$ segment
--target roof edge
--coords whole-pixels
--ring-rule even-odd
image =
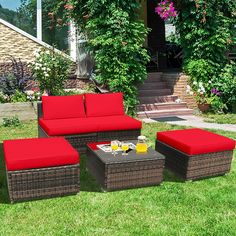
[[[0,18],[0,24],[2,24],[11,29],[24,36],[38,44],[42,46],[52,50],[53,48],[52,46],[40,40],[26,32],[17,27],[6,21]],[[74,59],[70,56],[59,50],[55,48],[54,49],[55,51],[64,55],[68,58],[75,62],[76,60]]]

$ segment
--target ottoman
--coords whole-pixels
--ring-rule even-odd
[[[215,134],[211,132],[200,129],[195,128],[191,129],[161,132],[157,132],[156,150],[166,156],[165,166],[186,180],[191,180],[220,175],[223,175],[230,171],[231,164],[233,155],[233,150],[235,147],[235,141],[229,138],[219,135]]]
[[[75,194],[79,192],[80,184],[79,178],[80,174],[79,161],[79,155],[67,141],[63,138],[35,138],[31,139],[7,140],[3,142],[4,157],[5,159],[9,196],[11,202],[23,201],[28,200],[46,198],[71,194]]]

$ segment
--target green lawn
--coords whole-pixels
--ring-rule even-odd
[[[219,115],[215,114],[204,114],[203,117],[204,117],[204,121],[207,122],[211,123],[228,124],[236,124],[236,114],[217,114]]]
[[[149,187],[129,190],[110,192],[101,192],[99,187],[91,177],[85,170],[84,163],[87,156],[82,156],[82,162],[81,191],[79,195],[66,197],[12,204],[8,203],[6,183],[3,161],[2,148],[0,155],[1,162],[0,173],[0,235],[6,236],[11,235],[57,235],[107,235],[111,236],[136,235],[144,236],[149,235],[157,236],[162,235],[207,235],[231,236],[236,235],[236,167],[235,154],[231,173],[225,176],[198,181],[184,183],[169,172],[165,171],[165,180],[161,186]],[[12,129],[0,127],[0,140],[14,138],[34,137],[37,135],[36,122],[25,123],[21,128]],[[155,135],[156,131],[175,129],[180,127],[159,123],[144,125],[143,133],[148,136],[153,147],[154,145]],[[236,139],[236,132],[217,131],[217,132],[232,138]]]

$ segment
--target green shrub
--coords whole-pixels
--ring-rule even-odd
[[[51,95],[57,95],[63,88],[63,83],[68,77],[71,62],[66,56],[59,53],[55,52],[55,50],[50,50],[42,49],[44,50],[40,50],[36,51],[35,56],[35,61],[32,65],[32,69],[34,73],[36,81],[37,80],[38,81],[41,93],[46,92]]]
[[[10,97],[10,102],[16,103],[17,102],[27,102],[27,95],[25,93],[21,92],[18,90],[17,91],[16,89],[15,94]]]
[[[16,116],[12,116],[14,117],[4,118],[3,119],[2,125],[5,127],[17,127],[22,125],[18,117]]]

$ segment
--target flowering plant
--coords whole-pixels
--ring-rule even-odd
[[[66,56],[56,52],[53,50],[49,50],[44,49],[40,50],[36,50],[35,53],[35,61],[32,65],[32,69],[35,75],[36,79],[39,84],[39,86],[41,93],[45,92],[50,95],[57,95],[63,88],[63,83],[65,79],[67,79],[71,62],[70,61]]]
[[[176,17],[177,15],[177,11],[175,10],[174,3],[172,1],[168,0],[165,0],[161,1],[155,9],[155,11],[163,20],[167,20],[167,19]]]
[[[186,93],[190,95],[194,95],[195,98],[198,104],[211,104],[213,102],[215,93],[210,93],[209,95],[208,91],[211,84],[211,81],[208,82],[208,85],[203,85],[203,82],[198,82],[194,81],[192,84],[192,88],[190,85],[187,85]]]

